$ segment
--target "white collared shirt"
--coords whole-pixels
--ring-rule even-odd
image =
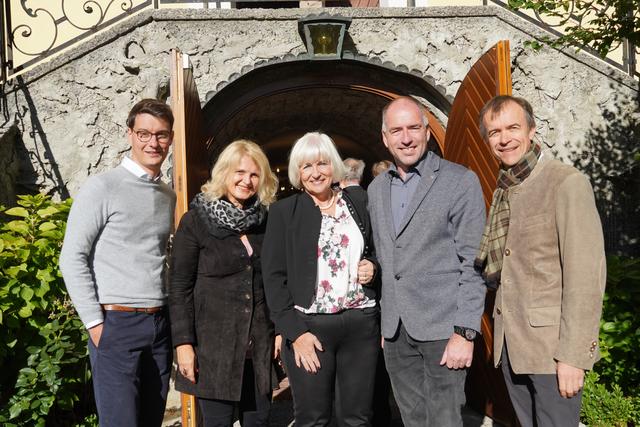
[[[162,171],[156,177],[152,177],[146,172],[144,168],[127,156],[122,159],[121,165],[130,172],[139,178],[145,179],[151,181],[156,182],[160,180],[162,176]]]

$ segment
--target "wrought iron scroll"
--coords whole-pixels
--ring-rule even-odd
[[[563,27],[567,25],[575,26],[573,25],[581,26],[592,17],[601,14],[606,14],[608,9],[611,7],[607,2],[582,2],[583,9],[578,13],[576,9],[577,0],[562,2],[562,4],[567,6],[566,10],[562,10],[556,17],[558,22],[551,22],[548,16],[541,15],[538,10],[533,10],[534,16],[531,16],[520,11],[509,8],[508,3],[500,0],[483,0],[483,5],[492,4],[500,6],[506,9],[524,19],[535,24],[556,36],[561,36]],[[635,78],[639,78],[640,75],[636,66],[636,55],[638,47],[625,39],[618,44],[611,47],[610,52],[622,47],[622,62],[619,61],[609,56],[602,58],[597,51],[587,46],[580,47],[582,50],[597,57],[612,66],[626,73]]]
[[[82,0],[61,0],[61,2],[53,2],[50,8],[29,6],[29,0],[4,0],[4,12],[2,48],[2,80],[9,78],[20,71],[62,50],[123,19],[140,10],[157,4],[157,0]],[[44,19],[51,25],[52,31],[48,34],[33,27],[35,24],[25,22],[15,26],[12,25],[12,7],[21,9],[25,16],[33,20]],[[61,34],[60,29],[63,25],[80,34],[65,40]],[[31,39],[37,37],[40,42],[45,46],[34,51],[25,46]],[[16,65],[14,52],[19,52],[21,56],[27,59]]]

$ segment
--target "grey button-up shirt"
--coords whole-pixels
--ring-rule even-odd
[[[405,181],[401,178],[395,165],[392,165],[387,172],[391,178],[391,208],[394,226],[396,234],[400,231],[400,226],[406,214],[408,207],[419,184],[421,177],[421,165],[425,160],[426,156],[408,170],[406,174]]]

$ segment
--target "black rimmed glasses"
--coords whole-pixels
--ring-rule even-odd
[[[165,131],[161,131],[156,133],[150,132],[146,130],[133,130],[139,140],[142,142],[150,142],[151,138],[155,136],[157,142],[161,144],[165,144],[170,142],[171,136],[171,132]]]

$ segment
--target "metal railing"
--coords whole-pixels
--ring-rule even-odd
[[[180,4],[197,5],[202,8],[219,8],[222,0],[207,1],[187,0],[63,0],[47,3],[47,7],[31,7],[28,0],[4,0],[0,12],[0,22],[2,26],[0,33],[0,82],[7,81],[28,68],[55,55],[61,51],[90,37],[99,31],[130,17],[141,10],[149,8],[160,9],[163,5],[170,7]],[[621,61],[610,57],[602,58],[592,49],[584,48],[583,50],[601,59],[608,64],[635,78],[639,77],[636,61],[638,48],[625,39],[621,44],[622,54]],[[492,4],[502,7],[553,34],[559,36],[563,33],[560,30],[566,21],[558,23],[550,23],[538,14],[532,16],[509,8],[506,2],[498,0],[483,0],[484,5]],[[230,4],[261,1],[266,3],[284,0],[232,0]],[[578,19],[569,13],[566,19]]]
[[[27,0],[5,0],[2,12],[2,43],[0,47],[2,60],[2,80],[9,79],[23,70],[94,34],[99,31],[129,17],[140,10],[151,7],[157,7],[158,0],[109,0],[67,1],[51,2],[51,7],[31,7]]]
[[[100,31],[132,16],[141,10],[167,8],[184,6],[205,9],[221,8],[221,4],[251,3],[262,2],[266,3],[289,2],[291,0],[58,0],[47,2],[45,6],[31,6],[30,0],[2,0],[0,7],[0,82],[7,81],[30,67],[55,55],[61,51],[86,39]]]

